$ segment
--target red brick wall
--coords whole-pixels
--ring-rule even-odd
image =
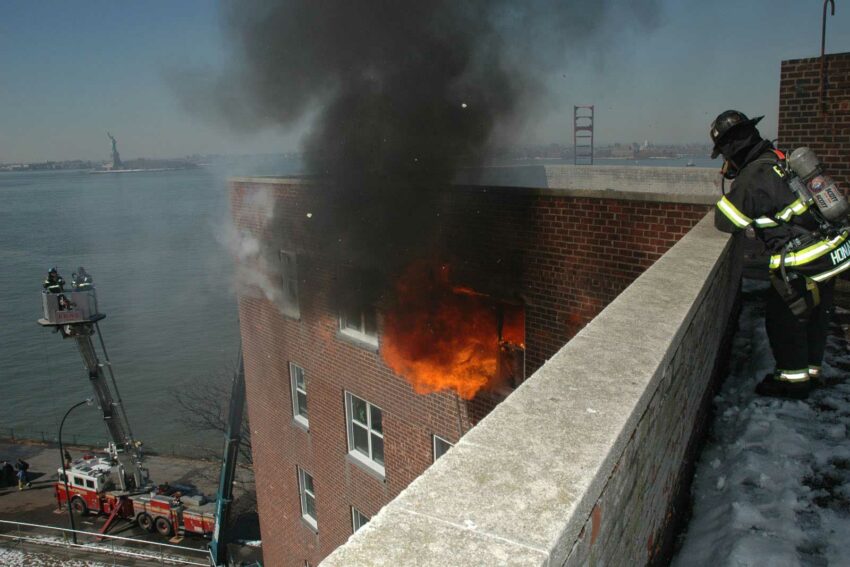
[[[781,71],[778,138],[781,148],[789,150],[802,146],[809,146],[819,155],[831,174],[846,188],[850,187],[850,53],[827,54],[826,65],[828,81],[824,99],[826,115],[821,117],[819,101],[820,70],[821,58],[811,58],[782,61]]]
[[[266,562],[270,565],[302,566],[305,559],[315,565],[351,535],[350,506],[371,517],[432,463],[431,434],[436,434],[453,443],[491,408],[497,396],[485,394],[466,404],[448,392],[420,396],[384,366],[379,355],[338,337],[338,322],[330,291],[339,273],[333,255],[310,248],[314,236],[307,213],[321,214],[314,199],[317,186],[235,183],[231,197],[236,227],[253,232],[273,250],[286,248],[298,251],[301,320],[287,319],[260,293],[245,293],[240,299],[240,314],[259,509]],[[530,375],[707,212],[708,206],[539,195],[531,190],[453,189],[448,195],[439,227],[441,244],[459,258],[484,248],[504,247],[505,257],[514,259],[517,277],[512,283],[527,302],[527,370]],[[382,482],[347,459],[344,391],[352,393],[382,408],[384,419],[386,478]],[[293,424],[288,365],[292,360],[306,370],[310,432]],[[301,521],[296,465],[311,473],[315,481],[318,534]],[[258,189],[268,192],[276,203],[274,224],[266,225],[263,212],[252,209],[252,199],[245,197]]]

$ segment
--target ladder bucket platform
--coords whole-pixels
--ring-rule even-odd
[[[95,290],[93,288],[86,290],[79,290],[65,291],[56,293],[42,292],[43,317],[36,321],[43,326],[57,326],[84,323],[94,323],[103,319],[106,315],[98,312],[97,301]]]

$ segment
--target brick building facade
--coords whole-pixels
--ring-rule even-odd
[[[819,57],[782,61],[781,68],[778,132],[779,144],[781,148],[790,150],[802,146],[808,146],[816,152],[827,167],[829,172],[845,188],[850,187],[850,53],[827,54],[825,68],[825,86],[823,92],[823,105],[821,105],[821,61]]]
[[[232,181],[232,212],[237,230],[260,243],[261,253],[242,259],[243,268],[262,272],[284,292],[270,295],[249,287],[240,294],[239,305],[259,510],[266,563],[277,566],[316,565],[428,467],[446,443],[453,444],[507,393],[484,390],[468,401],[448,390],[423,395],[387,367],[380,353],[385,320],[379,304],[373,316],[352,314],[335,298],[347,276],[346,260],[317,245],[312,220],[323,212],[316,196],[322,187],[296,180],[247,178]],[[517,277],[486,290],[511,288],[510,295],[521,300],[525,318],[525,374],[530,375],[710,210],[709,205],[577,196],[555,191],[458,187],[445,191],[436,231],[436,246],[462,260],[466,274],[488,268],[476,255],[482,250],[504,250]],[[486,287],[491,278],[485,273],[466,279]]]

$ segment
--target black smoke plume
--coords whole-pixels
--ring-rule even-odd
[[[340,253],[356,264],[390,273],[429,243],[440,189],[450,182],[459,167],[479,165],[497,128],[520,123],[533,109],[548,108],[544,84],[548,75],[563,68],[568,56],[578,57],[581,51],[603,49],[606,42],[614,42],[627,28],[651,27],[657,16],[657,0],[512,0],[283,0],[275,2],[233,2],[224,6],[225,28],[234,48],[231,70],[206,89],[213,97],[191,96],[192,107],[212,107],[236,128],[291,126],[306,118],[313,121],[303,147],[309,174],[322,175],[331,188],[326,193],[335,213],[315,216],[328,245],[341,246]]]

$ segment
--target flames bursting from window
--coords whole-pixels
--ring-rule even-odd
[[[409,381],[417,393],[423,394],[449,389],[465,399],[472,399],[482,389],[493,389],[521,381],[522,364],[518,362],[524,353],[524,312],[522,306],[505,303],[467,287],[453,285],[450,280],[451,271],[448,265],[431,266],[422,262],[411,265],[397,281],[394,305],[385,313],[381,349],[384,361],[392,370]]]

